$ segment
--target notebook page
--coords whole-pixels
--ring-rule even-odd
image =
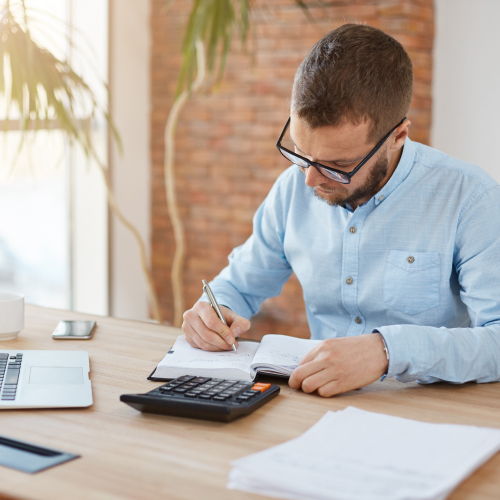
[[[301,359],[313,348],[322,341],[320,340],[315,340],[295,338],[284,335],[274,335],[265,335],[262,340],[251,365],[254,371],[274,371],[290,375],[299,364]]]
[[[240,342],[236,353],[233,351],[226,351],[212,352],[194,348],[190,346],[186,340],[184,335],[180,335],[171,349],[158,364],[154,377],[167,378],[177,373],[187,374],[191,373],[203,376],[209,376],[213,377],[218,376],[232,378],[232,377],[244,380],[252,380],[250,365],[259,344],[251,342]],[[237,377],[236,372],[242,372],[241,376]]]
[[[443,499],[467,476],[500,449],[500,430],[448,424],[430,424],[350,408],[335,413],[329,412],[308,431],[298,438],[265,451],[235,461],[227,487],[285,498],[357,500],[369,498],[373,500],[403,500]]]

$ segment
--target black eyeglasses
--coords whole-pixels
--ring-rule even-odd
[[[351,179],[360,169],[364,165],[369,161],[391,135],[406,119],[405,117],[394,127],[389,132],[368,154],[351,172],[344,172],[307,159],[289,150],[281,145],[281,142],[288,127],[290,122],[290,116],[276,144],[276,146],[282,155],[288,160],[300,167],[305,168],[313,166],[323,175],[328,178],[344,184],[349,184]]]

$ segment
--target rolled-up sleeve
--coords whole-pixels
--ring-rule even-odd
[[[281,186],[289,171],[281,175],[256,213],[253,220],[253,233],[244,244],[234,249],[229,256],[229,265],[209,284],[219,303],[225,305],[238,314],[248,319],[257,313],[266,298],[279,295],[284,285],[292,273],[291,267],[285,256],[283,245],[287,212],[282,202]],[[199,299],[207,301],[206,295]]]

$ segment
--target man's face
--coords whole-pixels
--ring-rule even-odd
[[[312,130],[304,120],[292,115],[290,126],[290,138],[297,153],[304,157],[341,171],[350,172],[358,165],[376,144],[368,141],[369,123],[365,122],[357,125],[347,122],[336,127],[326,126]],[[349,205],[354,208],[367,201],[383,187],[392,174],[393,168],[389,168],[388,148],[385,144],[352,178],[350,184],[342,184],[324,176],[313,167],[301,169],[305,175],[305,181],[307,185],[313,188],[315,195],[331,205]]]

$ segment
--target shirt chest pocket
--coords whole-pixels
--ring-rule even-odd
[[[390,250],[386,263],[383,291],[383,299],[386,304],[393,308],[409,315],[418,314],[438,306],[440,302],[440,257],[438,253],[429,253],[394,250]]]

